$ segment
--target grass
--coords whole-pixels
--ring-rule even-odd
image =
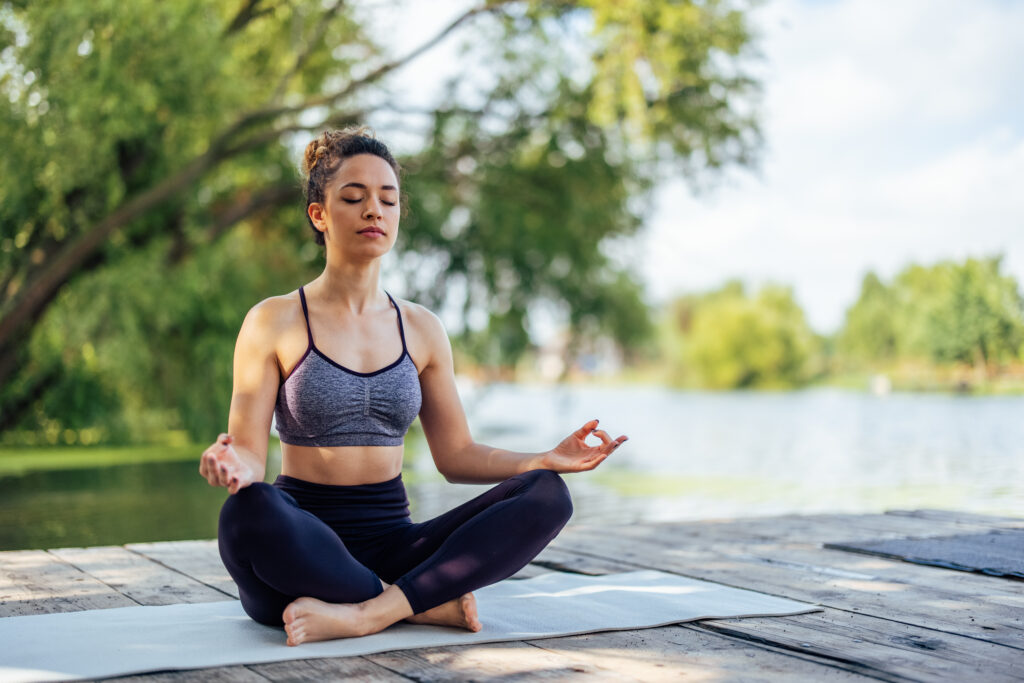
[[[0,448],[0,476],[20,474],[30,471],[90,468],[115,465],[195,460],[198,469],[199,457],[206,446],[195,444],[173,446],[161,445],[31,447],[10,447]]]

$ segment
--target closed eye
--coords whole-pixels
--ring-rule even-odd
[[[342,198],[346,203],[353,204],[360,203],[363,199],[352,199]],[[389,206],[394,206],[398,203],[394,202],[383,201],[382,199],[382,203]]]

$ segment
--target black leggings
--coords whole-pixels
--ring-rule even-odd
[[[432,520],[414,524],[409,517],[408,502],[400,475],[391,481],[359,486],[331,486],[280,476],[273,484],[255,483],[228,497],[220,514],[218,541],[221,558],[238,587],[243,608],[256,622],[281,626],[284,607],[299,597],[307,596],[334,603],[358,603],[382,593],[381,579],[400,587],[415,613],[420,613],[466,593],[507,578],[529,563],[561,530],[573,512],[567,487],[558,475],[548,470],[535,470],[512,477],[471,500]]]

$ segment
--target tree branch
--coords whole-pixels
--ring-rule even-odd
[[[479,14],[495,11],[503,6],[520,0],[494,0],[466,11],[433,37],[412,50],[404,56],[381,65],[362,78],[350,82],[344,87],[330,94],[312,97],[296,105],[271,107],[249,112],[241,117],[217,138],[217,142],[225,143],[247,127],[266,120],[272,120],[290,114],[296,114],[314,107],[331,106],[365,86],[376,82],[389,73],[403,66],[440,42],[465,22]]]
[[[226,28],[223,33],[225,37],[241,30],[252,21],[261,15],[266,14],[272,11],[270,8],[258,9],[261,0],[247,0],[230,24]]]
[[[10,353],[10,346],[16,332],[42,311],[58,290],[100,247],[113,232],[186,188],[211,168],[232,157],[276,139],[285,131],[311,128],[295,124],[275,129],[233,146],[229,143],[239,132],[256,123],[298,113],[312,107],[332,105],[360,88],[373,83],[431,48],[472,17],[521,0],[491,0],[462,14],[437,34],[401,58],[385,63],[360,80],[354,81],[335,93],[311,98],[298,105],[260,110],[244,115],[213,139],[206,152],[195,158],[175,174],[122,204],[119,208],[74,238],[63,242],[60,248],[32,281],[26,281],[15,295],[0,306],[0,357]],[[260,0],[248,0],[233,23],[243,26],[255,16]]]
[[[318,43],[322,40],[329,27],[330,21],[340,10],[345,3],[345,0],[337,0],[332,6],[325,11],[318,24],[316,35],[310,40],[306,42],[306,47],[297,57],[292,67],[283,75],[270,98],[270,103],[279,100],[292,77],[298,72],[313,52]]]
[[[224,210],[215,215],[214,219],[206,233],[206,242],[213,243],[226,233],[232,226],[258,212],[267,208],[283,206],[293,202],[298,203],[302,198],[302,191],[296,183],[283,183],[264,188],[248,197],[245,201],[236,201],[232,203]]]
[[[212,148],[195,159],[175,175],[128,201],[112,213],[76,237],[65,242],[32,282],[25,282],[17,294],[0,309],[0,353],[5,353],[16,331],[42,310],[55,293],[98,248],[111,233],[184,189],[210,168],[223,160],[223,154]]]

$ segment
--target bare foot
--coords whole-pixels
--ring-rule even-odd
[[[423,624],[453,626],[463,628],[476,633],[482,629],[482,625],[478,618],[475,598],[471,592],[462,596],[419,614],[404,619],[409,623]]]
[[[288,636],[287,645],[296,646],[304,642],[312,642],[338,638],[361,636],[371,632],[365,615],[357,604],[332,604],[308,597],[302,597],[289,604],[283,612],[283,619]]]

